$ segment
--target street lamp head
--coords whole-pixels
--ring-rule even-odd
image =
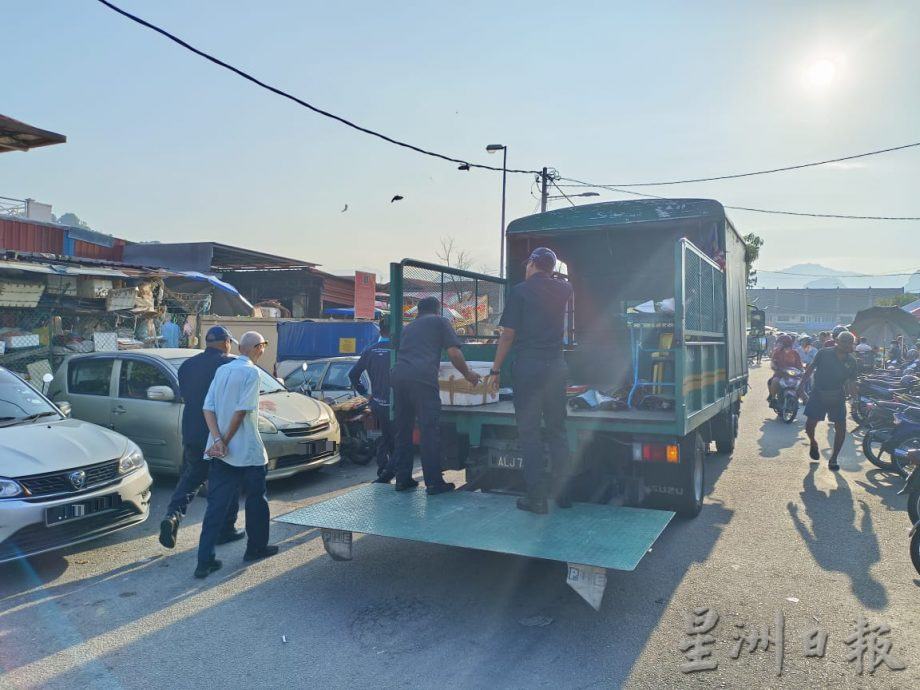
[[[580,194],[577,196],[588,197],[595,197],[600,196],[599,193],[595,192],[585,192]]]
[[[504,145],[496,144],[491,144],[486,146],[486,152],[492,153],[503,150],[506,148]]]

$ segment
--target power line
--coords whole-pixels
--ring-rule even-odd
[[[244,71],[217,58],[195,47],[167,31],[145,20],[122,9],[107,0],[96,0],[101,4],[124,17],[161,35],[193,53],[232,72],[266,90],[296,103],[316,113],[354,129],[392,144],[425,155],[472,168],[500,172],[542,175],[540,170],[507,169],[475,163],[418,147],[356,124],[344,118],[317,107],[279,88],[269,85]],[[725,179],[771,173],[821,165],[919,146],[919,142],[875,151],[812,163],[741,174],[676,181],[645,183],[631,183],[619,185],[604,185],[594,184],[575,179],[554,176],[552,182],[571,204],[575,205],[556,183],[556,179],[572,182],[579,186],[600,189],[650,198],[665,199],[664,197],[628,191],[622,187],[665,185]],[[760,213],[808,217],[865,220],[917,221],[920,217],[866,216],[835,214],[822,214],[764,209],[735,206],[724,206],[728,209]]]
[[[471,168],[502,172],[503,168],[474,163],[418,147],[356,124],[344,118],[317,107],[279,88],[269,85],[244,71],[217,58],[201,50],[163,29],[145,20],[122,9],[107,0],[96,0],[102,4],[117,13],[165,37],[186,49],[215,64],[228,70],[264,89],[290,100],[316,113],[339,122],[358,131],[421,154],[451,162],[467,165]],[[526,174],[541,174],[538,170],[508,169],[503,172]]]
[[[550,181],[557,189],[562,195],[571,205],[573,207],[577,206],[572,200],[556,183],[555,178],[549,177]]]
[[[912,271],[874,274],[853,274],[849,273],[843,274],[816,274],[802,273],[787,271],[774,271],[757,268],[758,275],[766,274],[775,275],[784,275],[800,277],[827,278],[834,278],[843,280],[857,278],[874,278],[911,276],[917,273],[920,269],[916,269]]]
[[[907,221],[919,221],[920,217],[888,216],[869,216],[838,214],[828,214],[765,209],[740,206],[722,205],[725,209],[753,212],[765,214],[784,215],[804,217],[829,218],[839,219],[864,220]],[[668,197],[659,196],[622,189],[606,185],[596,185],[580,181],[581,186],[610,191],[617,193],[661,200],[668,200]]]
[[[623,188],[649,186],[662,186],[733,179],[770,174],[819,166],[882,154],[920,146],[920,142],[912,143],[873,151],[815,162],[793,165],[770,169],[709,177],[678,180],[632,183],[617,183],[603,186],[610,186]],[[568,187],[593,186],[581,183],[572,185],[562,185]],[[567,178],[559,178],[567,181],[578,182]]]

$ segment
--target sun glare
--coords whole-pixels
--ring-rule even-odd
[[[810,87],[816,89],[823,89],[828,87],[836,80],[838,73],[838,65],[834,60],[827,58],[821,58],[811,63],[806,69],[804,73],[804,82]]]

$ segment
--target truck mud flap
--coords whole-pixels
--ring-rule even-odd
[[[567,564],[567,582],[595,608],[599,607],[606,580],[606,569],[632,571],[673,517],[674,512],[615,506],[576,503],[569,509],[552,508],[548,515],[538,515],[518,510],[513,496],[459,491],[429,499],[423,490],[395,492],[390,485],[368,484],[347,493],[275,518],[279,522],[322,529],[324,546],[333,558],[344,560],[351,557],[351,533],[359,533],[558,561]]]

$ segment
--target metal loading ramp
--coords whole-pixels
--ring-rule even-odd
[[[516,555],[568,563],[567,583],[598,610],[606,584],[606,569],[632,571],[673,517],[674,512],[657,510],[577,503],[567,510],[551,506],[549,515],[538,515],[516,509],[514,496],[463,491],[428,497],[422,489],[397,493],[391,485],[368,484],[340,496],[292,511],[274,519],[280,522],[321,529],[325,549],[335,560],[352,560],[352,532]]]

